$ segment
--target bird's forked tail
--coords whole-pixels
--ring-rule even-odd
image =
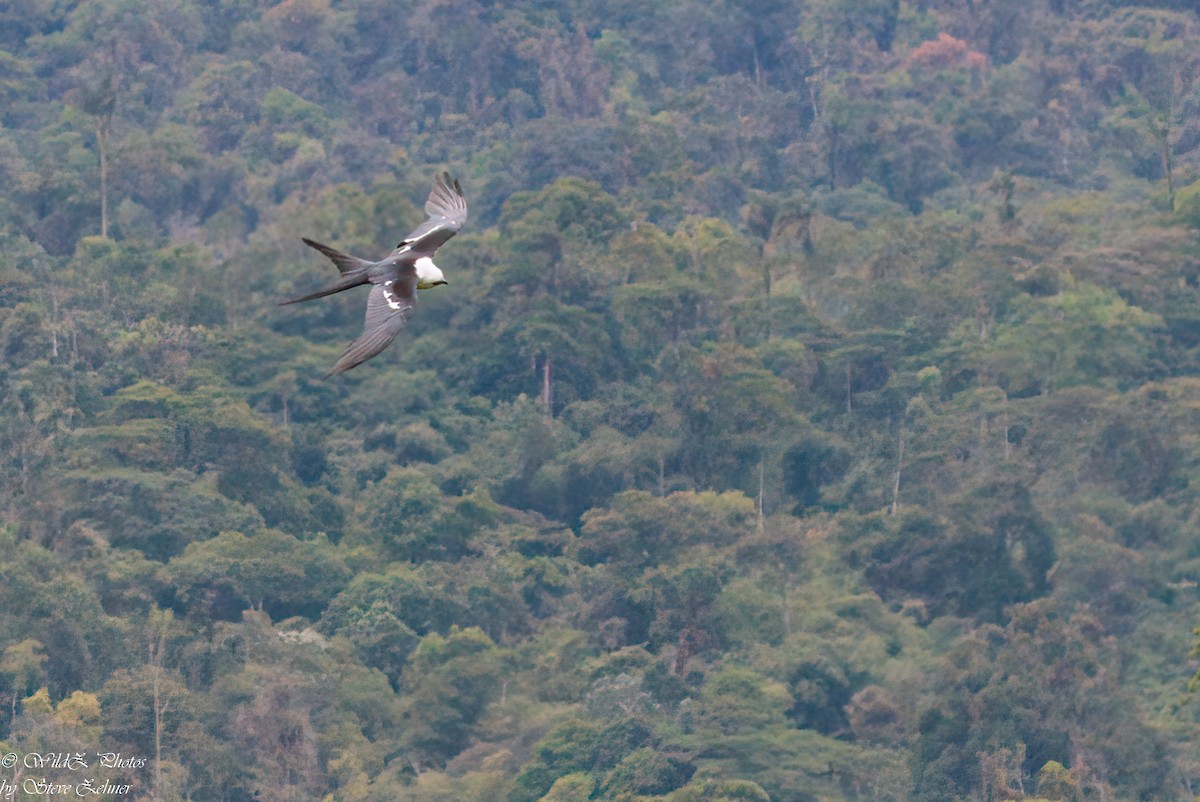
[[[369,283],[367,269],[373,264],[369,261],[345,254],[318,242],[303,238],[303,242],[329,258],[337,267],[341,275],[339,279],[320,289],[305,295],[281,301],[279,305],[284,305],[307,301],[337,293],[347,289]]]

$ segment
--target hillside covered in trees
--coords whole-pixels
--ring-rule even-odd
[[[135,762],[91,774],[131,788],[95,799],[376,802],[952,802],[956,800],[1193,800],[1200,792],[1200,700],[1188,702],[1200,593],[1200,21],[1195,0],[210,0],[17,0],[0,9],[0,753],[117,752]],[[323,284],[333,269],[300,236],[379,259],[417,222],[433,176],[446,168],[462,180],[472,219],[437,256],[450,285],[423,293],[409,328],[381,357],[329,382],[320,378],[362,326],[363,293],[281,308],[277,301]],[[77,771],[2,764],[0,780],[81,780]]]

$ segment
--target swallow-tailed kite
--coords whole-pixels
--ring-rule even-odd
[[[372,262],[342,253],[305,237],[302,242],[327,256],[341,272],[340,278],[322,289],[280,303],[288,304],[312,300],[368,283],[372,285],[368,299],[363,333],[351,344],[329,372],[326,378],[350,369],[375,356],[387,347],[403,328],[412,314],[416,300],[416,290],[447,284],[442,272],[431,259],[438,248],[456,234],[467,219],[467,205],[458,182],[445,173],[435,181],[424,208],[429,218],[415,229],[384,260]]]

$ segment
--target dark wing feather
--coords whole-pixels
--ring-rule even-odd
[[[407,318],[406,314],[391,319],[383,324],[367,331],[352,343],[330,371],[325,375],[328,378],[351,369],[377,355],[387,347],[403,328]]]
[[[382,352],[402,330],[411,316],[416,302],[416,273],[411,264],[404,264],[391,274],[375,283],[369,294],[363,334],[350,345],[325,378],[348,370],[366,361]]]
[[[466,221],[467,208],[459,182],[451,178],[449,173],[445,172],[437,178],[424,207],[427,214],[432,217],[439,217],[457,220],[459,225]]]
[[[457,233],[467,220],[468,212],[467,205],[458,181],[450,178],[449,173],[443,173],[436,181],[425,204],[425,210],[429,218],[412,231],[396,248],[407,248],[414,252],[426,255],[430,255]]]

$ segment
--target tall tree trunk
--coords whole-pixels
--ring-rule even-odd
[[[792,632],[792,619],[790,605],[790,584],[785,567],[782,572],[783,576],[782,583],[782,621],[785,637],[790,636]]]
[[[763,460],[760,459],[758,474],[757,520],[757,529],[761,531],[764,527],[764,510],[763,506],[764,496],[764,467]]]
[[[763,258],[764,303],[764,310],[766,334],[766,339],[769,343],[772,339],[772,325],[771,306],[772,280],[770,260]]]
[[[51,286],[50,290],[51,304],[51,314],[50,327],[52,354],[52,358],[57,359],[59,354],[57,333],[58,323],[58,315],[57,294],[55,289]]]
[[[904,445],[904,436],[903,423],[901,423],[899,430],[899,438],[897,463],[894,476],[891,511],[891,515],[896,515],[898,511],[898,501],[901,479],[901,475],[903,463]]]
[[[846,407],[846,411],[848,415],[853,415],[852,404],[851,366],[848,362],[845,368]]]
[[[541,400],[546,417],[553,417],[552,410],[552,367],[550,354],[546,353],[542,368],[542,385]]]
[[[162,738],[164,717],[170,705],[170,698],[164,698],[162,685],[165,659],[165,646],[169,623],[169,613],[152,613],[152,625],[157,630],[151,632],[148,648],[148,663],[152,677],[152,692],[155,750],[153,780],[153,799],[157,802],[161,799]]]
[[[1170,140],[1171,129],[1169,115],[1162,123],[1160,135],[1160,141],[1162,168],[1166,179],[1169,209],[1175,211],[1175,190],[1173,174],[1173,164]]]
[[[162,726],[165,709],[161,697],[161,666],[157,666],[155,670],[153,690],[155,740],[155,762],[153,788],[154,798],[156,802],[160,799],[161,779]]]
[[[100,198],[101,216],[100,237],[108,239],[108,198],[107,141],[111,118],[99,117],[97,121],[97,136],[100,166]]]

